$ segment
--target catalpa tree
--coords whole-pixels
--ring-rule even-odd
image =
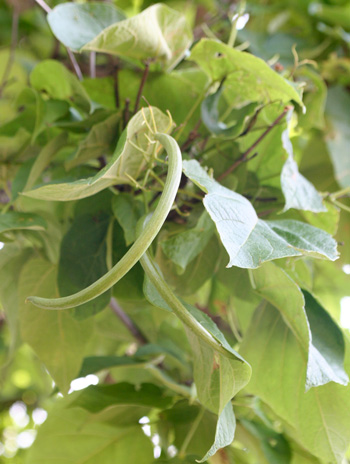
[[[350,98],[349,5],[343,0],[312,2],[308,0],[232,2],[205,0],[159,3],[136,1],[80,2],[1,0],[0,94],[1,213],[0,218],[0,350],[2,388],[0,398],[1,460],[18,464],[191,464],[345,464],[350,440],[349,337],[346,329],[345,299],[349,292]]]

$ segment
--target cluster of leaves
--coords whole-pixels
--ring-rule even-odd
[[[162,5],[139,1],[52,3],[11,0],[0,3],[0,39],[5,45],[0,51],[0,243],[0,352],[2,388],[0,399],[0,455],[18,464],[118,462],[133,464],[207,462],[211,464],[344,464],[350,442],[349,338],[340,325],[340,300],[350,292],[347,271],[350,261],[348,201],[350,189],[349,43],[350,11],[346,1],[250,1],[246,4],[204,0],[193,1],[175,0]],[[126,273],[122,273],[110,285],[71,309],[51,310],[36,307],[28,296],[51,298],[70,296],[92,285],[108,273],[149,233],[142,229],[145,215],[161,210],[168,186],[176,181],[169,165],[174,154],[163,149],[161,133],[182,149],[183,167],[175,202],[147,253]],[[49,410],[47,421],[37,429],[35,418],[13,424],[16,404],[30,413],[44,407]],[[93,379],[96,384],[75,392],[70,383],[77,378]],[[33,446],[18,439],[20,429],[37,436]]]

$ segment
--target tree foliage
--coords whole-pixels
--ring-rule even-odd
[[[206,462],[210,464],[345,464],[350,443],[349,336],[340,323],[340,303],[349,291],[350,134],[349,57],[350,12],[346,0],[268,1],[173,0],[162,4],[149,1],[79,2],[0,0],[0,177],[0,347],[1,375],[0,414],[0,459],[17,464],[80,464],[84,463],[171,464]]]

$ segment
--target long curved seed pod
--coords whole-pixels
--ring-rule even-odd
[[[162,144],[166,151],[168,156],[168,173],[163,192],[158,203],[157,207],[142,233],[136,240],[132,246],[119,262],[107,273],[87,288],[72,295],[60,298],[50,299],[33,296],[28,297],[27,300],[35,305],[45,309],[60,310],[79,306],[95,298],[105,292],[121,279],[139,260],[149,247],[160,230],[170,211],[176,196],[180,181],[182,172],[182,162],[181,153],[177,143],[172,137],[166,134],[156,133],[153,137]]]
[[[172,291],[156,268],[148,252],[147,252],[141,257],[140,262],[145,272],[150,280],[161,296],[180,320],[196,335],[216,351],[221,353],[226,356],[233,357],[232,353],[229,351],[200,324],[189,312]]]

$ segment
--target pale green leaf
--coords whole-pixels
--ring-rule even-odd
[[[180,61],[191,44],[192,40],[192,35],[189,27],[186,22],[186,18],[176,11],[163,4],[155,4],[135,16],[115,24],[102,31],[98,36],[82,47],[82,50],[91,50],[99,52],[107,53],[131,59],[142,60],[152,59],[158,61],[168,70],[174,67]]]
[[[59,297],[56,281],[56,267],[45,261],[37,259],[29,261],[23,268],[19,280],[20,329],[23,341],[29,344],[46,367],[57,385],[63,393],[67,393],[71,382],[78,374],[83,360],[85,348],[92,332],[93,326],[91,320],[85,321],[77,321],[70,315],[69,311],[50,311],[39,308],[24,300],[31,294],[39,294],[48,297]]]
[[[190,60],[195,62],[208,73],[213,81],[220,81],[226,77],[225,84],[226,88],[231,87],[232,98],[241,103],[241,106],[250,102],[260,102],[269,103],[274,100],[279,100],[283,102],[287,102],[293,100],[303,106],[302,102],[298,93],[292,85],[285,79],[277,73],[266,63],[261,59],[248,53],[239,51],[221,42],[209,39],[202,39],[199,43],[195,45],[191,51]]]
[[[222,186],[208,175],[206,171],[194,160],[183,162],[183,168],[186,175],[203,190],[208,192],[203,201],[204,205],[216,226],[223,244],[228,252],[230,259],[228,267],[235,266],[246,268],[256,268],[266,261],[291,256],[299,256],[303,254],[334,260],[338,258],[335,240],[328,234],[322,230],[301,222],[293,220],[263,221],[259,219],[251,203],[244,197]]]
[[[165,132],[169,126],[169,118],[156,108],[149,109],[147,108],[137,113],[130,121],[126,129],[121,136],[114,154],[109,163],[97,174],[93,177],[82,179],[68,183],[54,183],[45,185],[24,193],[24,195],[39,199],[55,201],[67,201],[81,199],[95,194],[106,188],[116,184],[132,184],[130,178],[137,179],[143,170],[153,154],[157,144],[151,144],[147,137],[153,137],[144,121],[144,115],[148,124],[152,126],[151,110],[152,112],[159,132]]]
[[[312,454],[318,457],[325,462],[341,464],[350,439],[350,424],[348,419],[350,412],[350,395],[349,388],[333,383],[310,389],[307,393],[304,388],[306,377],[307,357],[292,332],[284,322],[282,317],[270,304],[263,304],[255,314],[240,351],[252,365],[253,373],[248,389],[250,393],[257,395],[272,408],[273,412],[289,425],[288,432],[292,437]]]
[[[254,228],[258,222],[258,218],[254,209],[250,202],[242,196],[222,186],[209,176],[205,170],[201,167],[197,161],[184,161],[183,168],[186,175],[203,190],[208,192],[203,201],[205,207],[212,219],[215,223],[225,247],[229,247],[229,253],[231,257],[235,256],[243,246]],[[235,265],[231,258],[229,266]]]
[[[52,31],[58,40],[62,42],[65,46],[74,50],[78,50],[97,36],[102,31],[109,26],[126,18],[124,13],[113,5],[108,3],[86,3],[80,4],[68,2],[56,6],[48,14],[47,19]]]

